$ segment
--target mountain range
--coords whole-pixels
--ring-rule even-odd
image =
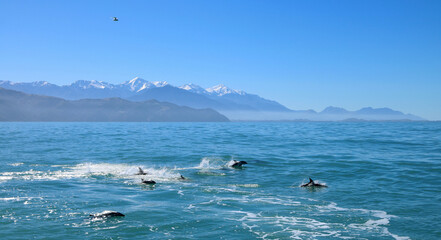
[[[193,84],[189,84],[179,87],[172,86],[166,82],[150,82],[137,77],[133,79],[117,85],[95,80],[89,81],[79,80],[69,85],[60,86],[43,81],[28,83],[16,83],[8,81],[0,81],[0,87],[33,94],[58,97],[69,100],[87,99],[96,99],[118,97],[124,99],[136,101],[155,100],[168,102],[180,105],[197,108],[210,108],[222,111],[235,111],[239,110],[258,111],[291,111],[277,102],[265,99],[255,95],[236,90],[231,89],[223,85],[220,85],[205,89],[199,86]]]
[[[43,81],[27,83],[16,83],[9,81],[0,81],[0,87],[28,93],[61,98],[68,100],[113,98],[119,98],[136,102],[141,102],[151,100],[155,100],[198,109],[203,109],[210,108],[215,110],[233,120],[294,120],[298,119],[320,121],[339,121],[348,119],[359,120],[424,120],[414,115],[404,113],[387,108],[363,108],[357,111],[349,111],[345,109],[336,107],[329,107],[320,112],[312,110],[292,110],[275,101],[269,100],[254,94],[250,94],[243,91],[229,88],[221,84],[210,88],[206,88],[193,84],[187,84],[177,87],[170,84],[164,81],[156,81],[150,82],[138,77],[120,84],[111,84],[106,82],[93,80],[91,81],[79,80],[69,85],[60,86]]]

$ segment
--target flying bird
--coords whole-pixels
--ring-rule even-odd
[[[113,21],[119,21],[117,17],[113,17]]]

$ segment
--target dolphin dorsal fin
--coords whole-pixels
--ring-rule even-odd
[[[314,183],[314,181],[310,178],[309,177],[310,183]]]

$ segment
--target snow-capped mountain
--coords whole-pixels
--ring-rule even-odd
[[[16,83],[9,81],[0,81],[0,87],[7,89],[10,89],[24,92],[28,93],[44,95],[52,96],[57,93],[60,92],[61,88],[60,86],[46,82],[47,81],[40,81],[28,83]]]
[[[44,90],[42,89],[49,87],[62,88],[66,90],[71,89],[79,89],[88,90],[94,89],[106,91],[113,90],[124,91],[136,93],[153,88],[158,88],[170,85],[167,81],[148,81],[138,77],[135,78],[117,85],[102,81],[92,80],[78,80],[69,85],[60,86],[43,81],[40,81],[28,83],[16,83],[9,81],[0,81],[0,87],[21,91],[28,92],[27,88],[34,88],[32,92],[39,92],[38,88],[40,88],[42,94],[44,95]],[[179,88],[194,93],[212,96],[223,96],[229,94],[245,95],[247,94],[243,91],[232,89],[222,84],[205,89],[198,85],[194,84],[186,84],[177,88]],[[95,97],[91,96],[89,97],[93,98]]]
[[[244,111],[242,110],[251,111],[265,111],[274,112],[272,111],[290,112],[291,110],[280,104],[274,101],[268,100],[260,97],[259,95],[249,94],[243,91],[230,88],[222,84],[211,87],[205,89],[197,85],[193,84],[187,84],[178,88],[194,93],[206,96],[208,98],[223,104],[225,106],[230,106],[226,108],[224,107],[216,107],[212,106],[212,108],[222,111],[233,111],[231,110],[239,111],[237,110]]]
[[[167,81],[155,81],[151,83],[157,87],[163,87],[169,85]]]
[[[101,89],[111,89],[115,88],[115,85],[101,81],[91,80],[92,81],[84,80],[78,80],[76,81],[70,85],[68,86],[75,88],[88,89],[92,88]]]
[[[214,95],[218,96],[222,96],[228,94],[232,94],[245,95],[246,93],[242,91],[238,90],[236,90],[229,88],[226,86],[222,84],[220,84],[215,86],[214,86],[210,88],[207,88],[206,91],[211,94]]]
[[[137,77],[135,77],[135,78],[129,81],[127,81],[121,84],[123,86],[127,87],[130,91],[134,92],[138,92],[140,90],[148,88],[152,86],[153,85],[149,82],[141,78]]]
[[[137,77],[135,77],[135,78],[129,81],[127,81],[119,85],[121,88],[125,88],[130,91],[133,92],[138,92],[155,87],[162,87],[167,85],[169,84],[165,81],[160,81],[150,82],[141,78]]]
[[[51,84],[46,81],[35,81],[37,82],[33,82],[32,85],[35,86],[45,86],[54,85],[52,84]]]
[[[186,84],[179,87],[180,89],[187,90],[187,91],[199,94],[203,94],[205,95],[209,93],[205,89],[198,85],[190,83],[191,84]]]
[[[190,83],[192,84],[186,84],[179,87],[179,88],[195,93],[213,96],[222,96],[228,94],[235,94],[244,95],[247,94],[243,91],[232,89],[222,84],[217,85],[209,88],[205,88],[205,89],[198,85],[194,84]]]
[[[46,82],[48,81],[37,81],[29,83],[23,83],[19,82],[17,83],[9,81],[0,81],[0,86],[5,87],[5,88],[9,86],[10,87],[43,87],[54,86],[58,86],[53,84]]]

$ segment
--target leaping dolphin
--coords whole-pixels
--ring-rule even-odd
[[[156,184],[156,182],[152,180],[147,180],[141,179],[143,184],[152,185]]]
[[[243,164],[247,164],[247,162],[245,161],[239,161],[233,160],[234,162],[231,166],[231,167],[236,168],[241,168]]]
[[[119,212],[113,211],[102,211],[104,212],[94,214],[90,214],[89,216],[95,218],[101,218],[118,217],[124,217],[125,215]]]
[[[138,167],[138,173],[134,174],[137,175],[147,175],[147,173],[143,171],[141,167]]]
[[[326,185],[318,183],[316,183],[310,178],[308,179],[311,180],[307,183],[300,186],[301,187],[327,187]]]

